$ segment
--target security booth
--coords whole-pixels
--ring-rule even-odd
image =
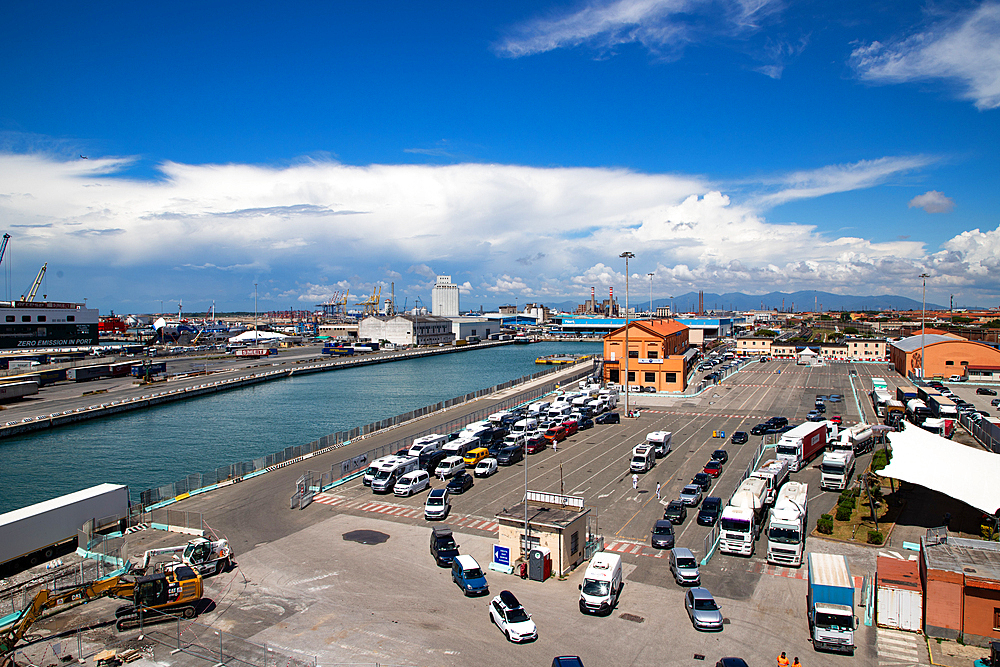
[[[532,491],[527,491],[526,502],[503,510],[495,515],[499,525],[499,544],[510,549],[512,554],[520,554],[522,560],[527,563],[527,574],[534,580],[543,580],[551,574],[562,575],[586,560],[586,550],[589,537],[588,529],[591,509],[584,506],[583,497]]]

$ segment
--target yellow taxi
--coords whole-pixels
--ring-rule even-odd
[[[489,450],[481,447],[470,450],[464,457],[464,461],[467,466],[474,466],[481,460],[489,456]]]

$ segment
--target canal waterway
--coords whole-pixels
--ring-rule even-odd
[[[221,466],[261,457],[289,446],[300,445],[339,431],[347,430],[540,371],[534,360],[542,355],[578,353],[601,354],[601,343],[552,343],[501,346],[431,357],[292,377],[66,426],[0,440],[0,513],[105,482],[129,485],[132,494]]]

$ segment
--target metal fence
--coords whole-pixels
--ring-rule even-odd
[[[29,605],[37,593],[43,590],[62,590],[77,586],[103,578],[110,572],[106,564],[93,560],[83,560],[71,565],[57,565],[49,564],[50,569],[39,575],[26,581],[13,583],[0,589],[0,617],[21,611]]]
[[[418,438],[435,433],[446,434],[456,431],[471,423],[485,419],[489,415],[521,404],[528,403],[552,391],[562,384],[571,382],[592,373],[587,366],[557,382],[549,382],[544,385],[505,399],[491,406],[439,424],[435,427],[426,429],[391,442],[368,450],[364,453],[333,464],[329,470],[324,472],[308,471],[298,480],[295,493],[291,496],[290,505],[292,509],[302,509],[308,505],[314,493],[322,491],[365,468],[371,461],[410,446]],[[482,392],[493,393],[486,390]]]
[[[178,481],[142,491],[139,500],[141,506],[147,508],[165,500],[228,480],[237,479],[252,473],[284,466],[308,454],[333,450],[361,436],[387,429],[442,410],[500,391],[535,380],[543,376],[563,370],[561,366],[550,366],[536,373],[444,401],[359,427],[331,434],[302,445],[289,446],[277,452],[258,458],[219,467],[212,471],[191,474]],[[585,365],[572,377],[577,378],[591,374],[593,366],[591,362]],[[536,396],[549,392],[557,383],[547,383],[548,389],[531,391]]]
[[[177,618],[165,623],[161,622],[144,630],[145,637],[171,650],[171,653],[180,652],[205,660],[210,665],[249,665],[259,667],[316,667],[317,657],[305,653],[291,652],[266,644],[260,644],[243,639],[231,633],[216,629],[210,626],[184,619]]]
[[[984,419],[976,420],[971,419],[968,414],[962,413],[959,418],[961,425],[966,428],[975,439],[990,451],[996,453],[1000,453],[1000,427]]]

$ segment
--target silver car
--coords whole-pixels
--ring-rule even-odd
[[[672,548],[669,559],[670,569],[674,576],[676,582],[680,585],[692,585],[697,586],[700,582],[700,574],[698,563],[690,549],[684,548]]]
[[[696,587],[688,590],[685,596],[685,608],[694,627],[699,630],[710,630],[721,631],[723,627],[723,618],[720,608],[709,591],[702,587]]]
[[[694,484],[689,484],[682,489],[679,495],[679,500],[686,505],[692,507],[696,506],[701,502],[702,496],[702,489],[700,485]]]

